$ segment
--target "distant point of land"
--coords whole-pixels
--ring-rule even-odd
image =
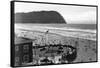
[[[22,13],[16,13],[15,16],[15,23],[31,23],[38,24],[36,23],[43,24],[66,24],[66,22],[63,17],[59,12],[55,11],[32,11],[34,12]]]

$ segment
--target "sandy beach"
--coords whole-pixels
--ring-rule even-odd
[[[77,48],[77,58],[72,62],[85,62],[96,61],[97,59],[96,60],[97,52],[97,46],[96,41],[97,43],[96,39],[96,35],[95,33],[91,33],[87,32],[83,34],[79,31],[75,31],[77,32],[71,30],[67,30],[69,31],[55,29],[53,30],[54,29],[49,29],[49,32],[48,33],[44,32],[48,29],[40,29],[41,27],[37,29],[34,26],[34,29],[26,28],[27,29],[17,28],[16,33],[15,31],[16,36],[21,37],[27,38],[33,40],[33,42],[34,42],[40,45],[41,46],[46,45],[44,44],[50,45],[48,44],[53,44],[53,45],[55,44],[70,45]]]

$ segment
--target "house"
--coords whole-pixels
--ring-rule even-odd
[[[32,50],[32,41],[29,39],[19,37],[15,37],[15,43],[14,41],[15,45],[15,64],[16,66],[23,65],[27,64],[28,63],[32,62],[32,53],[33,55]]]

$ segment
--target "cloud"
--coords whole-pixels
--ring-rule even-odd
[[[77,23],[82,24],[80,23],[85,24],[95,24],[96,22],[96,11],[88,11],[84,12],[80,13],[80,11],[78,14],[78,12],[75,14],[66,14],[68,15],[62,14],[67,22],[70,24],[72,23],[77,24]]]

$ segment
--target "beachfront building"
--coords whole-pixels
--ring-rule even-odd
[[[28,63],[32,62],[32,41],[31,40],[19,37],[15,37],[15,65],[17,66],[22,65],[26,65]]]

